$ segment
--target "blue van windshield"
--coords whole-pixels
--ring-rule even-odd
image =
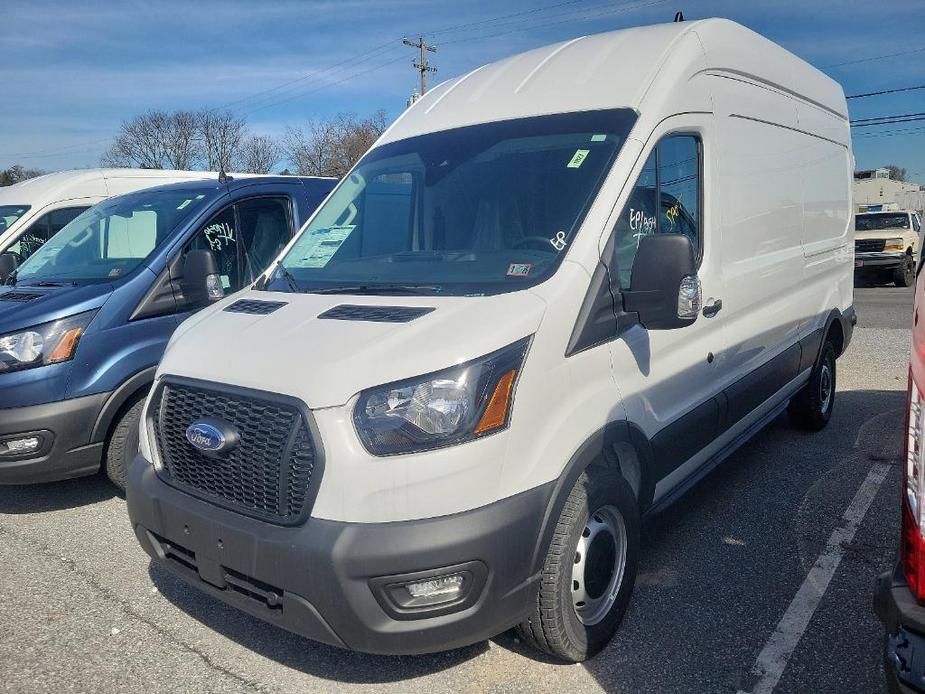
[[[83,284],[112,281],[127,275],[143,262],[170,234],[182,222],[203,204],[207,191],[200,188],[144,191],[111,199],[88,209],[69,223],[23,263],[16,273],[17,284],[55,283],[60,281]]]
[[[267,282],[266,288],[278,291],[373,294],[438,292],[453,295],[488,294],[519,290],[543,280],[555,271],[583,220],[635,120],[634,112],[623,109],[550,115],[482,124],[426,134],[377,147],[368,153],[315,214]]]

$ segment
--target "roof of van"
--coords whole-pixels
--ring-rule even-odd
[[[229,174],[230,179],[225,185],[219,182],[217,176],[213,174],[206,178],[200,178],[154,186],[125,194],[130,195],[146,194],[152,191],[173,190],[198,190],[202,191],[224,189],[232,191],[255,183],[276,184],[292,183],[298,181],[304,185],[311,184],[317,185],[323,183],[328,190],[333,188],[338,179],[330,177],[297,176],[285,175],[237,174]]]
[[[116,178],[173,179],[203,179],[218,176],[212,172],[171,170],[116,168],[97,168],[55,172],[22,181],[11,186],[0,187],[0,204],[15,204],[42,205],[48,202],[63,200],[73,197],[90,197],[96,195],[105,195],[105,193],[84,192],[94,183]],[[100,190],[106,189],[101,186]]]
[[[704,70],[739,79],[744,78],[803,99],[841,118],[848,118],[843,91],[837,82],[780,46],[731,20],[713,19],[645,26],[580,37],[522,53],[481,67],[436,86],[409,108],[382,137],[381,143],[435,131],[480,123],[555,113],[621,108],[639,109],[662,68],[673,73],[670,78],[684,82]]]

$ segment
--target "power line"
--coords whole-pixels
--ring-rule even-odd
[[[894,53],[881,55],[858,59],[822,66],[824,68],[830,68],[856,64],[874,61],[925,52],[925,48],[920,48]]]
[[[905,92],[917,90],[925,89],[925,85],[921,85],[919,86],[913,86],[883,90],[846,96],[845,99],[856,99],[895,93]]]
[[[919,113],[898,114],[874,117],[855,119],[851,120],[849,123],[854,124],[867,122],[880,120],[898,118],[902,118],[918,116],[925,116],[925,112],[917,112]]]
[[[853,124],[850,126],[855,128],[864,127],[890,125],[925,120],[925,114],[917,116],[902,118],[898,118],[890,120],[886,120],[881,122],[872,122]]]

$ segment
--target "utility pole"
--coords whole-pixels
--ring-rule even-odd
[[[426,76],[428,72],[435,73],[438,69],[428,64],[427,59],[427,52],[437,53],[437,46],[432,46],[425,43],[423,36],[419,36],[419,41],[415,42],[405,38],[402,41],[405,45],[419,49],[420,53],[419,61],[412,64],[420,72],[421,88],[420,95],[423,96],[426,92]]]

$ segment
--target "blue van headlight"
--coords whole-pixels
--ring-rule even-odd
[[[96,310],[83,313],[16,332],[0,335],[0,374],[67,361],[73,358],[79,341],[95,314]]]
[[[364,445],[370,453],[381,456],[420,451],[457,444],[507,428],[517,379],[531,338],[525,338],[484,357],[434,373],[373,388],[362,392],[354,410],[355,427]]]

